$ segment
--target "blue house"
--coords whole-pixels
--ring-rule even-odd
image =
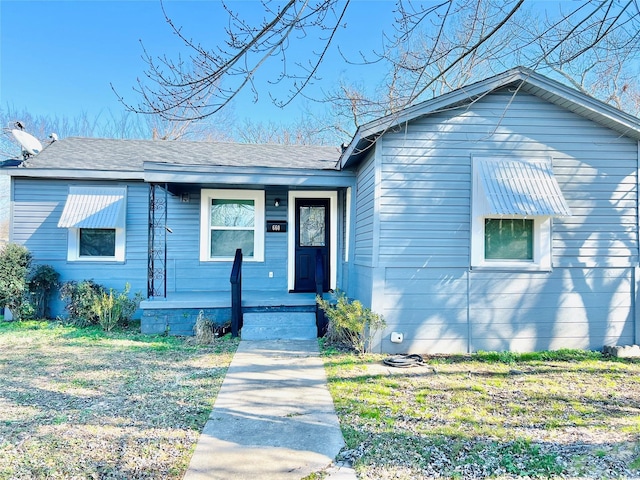
[[[599,349],[608,344],[635,344],[640,334],[637,308],[639,243],[638,176],[640,120],[530,70],[517,68],[361,126],[346,149],[322,147],[68,138],[54,143],[19,166],[1,169],[11,180],[10,240],[28,246],[36,262],[53,265],[64,280],[90,279],[121,290],[126,282],[148,296],[142,305],[142,331],[190,334],[199,310],[220,321],[231,319],[231,277],[236,249],[242,249],[242,336],[247,339],[262,329],[281,337],[298,338],[316,334],[307,322],[314,309],[318,277],[322,291],[342,290],[384,316],[388,327],[377,336],[375,350],[386,352],[452,353],[492,350],[528,351],[565,348]],[[61,302],[53,307],[62,315]]]

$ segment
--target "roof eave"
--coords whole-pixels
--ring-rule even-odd
[[[12,177],[35,178],[66,179],[107,180],[144,180],[143,171],[102,170],[66,169],[34,168],[17,167],[9,169],[0,169],[0,172]]]
[[[335,169],[311,169],[301,168],[218,166],[196,165],[181,165],[153,162],[144,162],[144,181],[151,183],[213,184],[250,185],[271,185],[340,187],[353,185],[355,177],[352,172],[346,172]]]

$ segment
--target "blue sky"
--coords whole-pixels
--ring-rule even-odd
[[[91,116],[122,112],[123,108],[112,91],[111,83],[132,103],[138,99],[132,90],[137,78],[144,76],[145,64],[142,60],[141,40],[152,54],[173,56],[185,50],[166,24],[158,0],[126,1],[60,1],[0,0],[0,106],[26,110],[31,114],[74,118],[85,112]],[[369,51],[382,45],[381,27],[370,29],[371,19],[388,18],[387,31],[391,29],[395,1],[384,0],[371,1],[359,0],[350,7],[347,30],[341,31],[336,43],[357,59],[356,45],[365,45]],[[169,15],[192,36],[204,45],[212,46],[224,40],[222,33],[226,18],[218,1],[185,1],[171,0],[165,3]],[[258,104],[248,92],[233,106],[237,118],[249,117],[259,121],[296,119],[306,107],[314,105],[302,99],[283,110],[272,105],[267,90],[281,96],[277,86],[261,84]],[[358,82],[378,83],[384,73],[374,68],[367,72],[349,67],[334,48],[321,71],[322,81],[308,92],[313,95],[321,88],[332,87],[341,75]],[[249,15],[261,10],[260,2],[249,0],[232,0],[230,5]]]

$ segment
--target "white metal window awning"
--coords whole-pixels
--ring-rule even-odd
[[[124,228],[126,211],[125,201],[126,195],[126,187],[73,187],[69,187],[69,192],[58,226],[62,228]]]
[[[571,216],[571,212],[556,180],[549,160],[528,160],[499,158],[476,158],[479,176],[487,201],[488,215],[552,216],[557,217]]]

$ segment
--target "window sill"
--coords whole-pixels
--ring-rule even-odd
[[[67,263],[80,263],[84,264],[91,263],[103,264],[107,263],[116,264],[124,264],[125,260],[121,259],[109,258],[98,258],[84,259],[74,258],[72,259],[67,259]]]
[[[482,272],[482,271],[501,272],[534,272],[547,273],[552,271],[552,266],[542,266],[535,264],[524,264],[520,263],[511,265],[504,263],[498,263],[494,265],[490,264],[477,265],[470,267],[470,270]]]

